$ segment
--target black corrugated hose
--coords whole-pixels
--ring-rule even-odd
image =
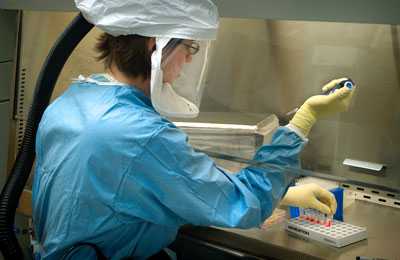
[[[77,45],[94,26],[87,22],[80,13],[79,13],[61,35],[58,39],[48,55],[40,73],[36,85],[33,102],[28,117],[23,140],[22,147],[18,154],[14,165],[0,196],[0,249],[5,259],[23,259],[23,254],[14,232],[14,219],[19,200],[30,173],[35,157],[35,139],[38,126],[44,111],[48,105],[55,85],[59,75],[65,63],[70,55]]]

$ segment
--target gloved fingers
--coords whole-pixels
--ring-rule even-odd
[[[337,112],[343,112],[348,110],[352,101],[352,96],[353,98],[355,88],[354,88],[351,90],[345,87],[344,88],[339,90],[337,102],[339,104],[337,108],[338,108]]]
[[[330,210],[330,212],[326,214],[335,214],[337,207],[337,203],[336,199],[332,193],[331,192],[320,187],[319,187],[314,190],[314,193],[317,199],[326,205],[327,205]]]
[[[337,205],[336,200],[326,199],[320,199],[321,202],[329,207],[330,211],[330,214],[333,215],[336,213]]]
[[[341,78],[339,79],[335,79],[331,81],[325,85],[323,86],[322,91],[325,92],[326,92],[332,89],[338,84],[343,81],[349,79],[347,78]]]
[[[322,202],[316,198],[312,198],[310,202],[309,208],[312,208],[317,210],[328,215],[331,215],[332,213],[331,208],[327,205]]]
[[[341,100],[345,98],[351,94],[353,90],[350,89],[346,87],[342,87],[344,88],[341,88],[328,95],[328,96],[330,99],[334,99]]]

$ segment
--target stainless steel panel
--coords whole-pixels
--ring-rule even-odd
[[[366,0],[354,0],[350,1],[340,0],[333,1],[325,0],[320,0],[316,1],[310,0],[304,0],[300,1],[294,0],[282,0],[278,1],[272,0],[249,0],[245,1],[239,0],[213,0],[218,7],[222,17],[249,18],[253,18],[277,20],[292,20],[317,21],[358,22],[399,24],[398,12],[400,11],[400,2],[393,0],[386,1]]]
[[[17,19],[17,12],[15,11],[4,10],[0,10],[0,31],[1,35],[0,48],[0,62],[9,61],[14,59],[15,48],[16,44]]]
[[[10,118],[10,102],[0,102],[0,118],[1,122],[0,133],[0,188],[2,188],[5,182],[7,174],[8,149],[9,141]]]
[[[398,14],[400,10],[400,2],[395,0],[387,0],[383,1],[373,0],[351,0],[353,1],[339,0],[334,1],[326,0],[321,0],[317,1],[311,0],[303,0],[300,2],[297,0],[282,0],[278,1],[272,0],[216,0],[212,1],[217,5],[221,17],[250,18],[281,20],[325,21],[349,22],[368,23],[395,24],[400,24],[400,18]],[[77,11],[73,1],[71,0],[60,0],[56,1],[48,0],[2,0],[0,3],[0,8],[9,9],[19,9],[41,11]]]
[[[77,11],[73,0],[60,0],[56,1],[48,0],[2,0],[0,3],[0,8],[7,9],[16,10],[14,9],[23,10],[46,11]]]
[[[4,63],[0,63],[0,78],[1,82],[0,89],[0,101],[10,100],[10,92],[13,87],[12,85],[13,81],[13,62],[6,62]]]

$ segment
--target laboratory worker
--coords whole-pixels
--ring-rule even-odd
[[[154,255],[174,241],[178,230],[183,224],[239,228],[259,227],[279,203],[317,209],[327,214],[334,214],[337,202],[331,193],[314,184],[289,187],[296,175],[285,168],[299,169],[299,155],[307,142],[307,136],[314,123],[321,117],[345,111],[348,107],[353,91],[345,87],[326,95],[316,95],[307,100],[288,125],[277,129],[270,144],[260,147],[253,159],[276,167],[249,166],[235,173],[230,173],[218,166],[206,154],[197,152],[188,143],[188,136],[167,119],[171,117],[193,118],[198,115],[207,61],[210,54],[209,42],[215,38],[218,26],[217,8],[211,0],[75,0],[76,6],[87,20],[104,31],[97,43],[98,58],[104,62],[105,72],[89,76],[77,75],[67,90],[47,108],[40,122],[36,140],[36,160],[33,187],[33,216],[35,235],[39,245],[39,254],[42,259],[60,259],[67,256],[73,259],[86,259],[95,258],[93,247],[97,249],[108,259],[118,259],[129,256],[135,259],[145,259]],[[324,91],[334,88],[341,78],[324,85]]]

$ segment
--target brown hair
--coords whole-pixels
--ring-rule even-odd
[[[100,61],[103,60],[106,69],[110,69],[113,63],[121,72],[130,77],[143,77],[143,79],[149,79],[151,71],[151,58],[152,50],[149,50],[148,45],[150,38],[138,35],[123,35],[115,37],[106,33],[102,33],[98,39],[95,48],[99,55],[96,60]]]

